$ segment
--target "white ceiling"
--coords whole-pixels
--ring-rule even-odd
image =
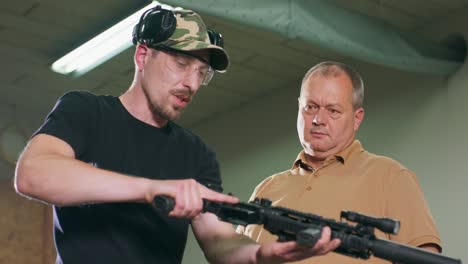
[[[132,49],[127,50],[113,59],[81,77],[76,79],[55,73],[50,70],[51,63],[67,52],[150,2],[141,0],[84,0],[78,1],[62,0],[24,0],[22,1],[4,1],[0,7],[0,54],[1,60],[0,83],[0,131],[10,124],[15,124],[27,137],[38,127],[59,96],[69,90],[88,90],[96,93],[118,95],[127,89],[133,76]],[[305,71],[314,63],[324,59],[346,59],[345,55],[335,53],[298,40],[289,40],[274,33],[265,32],[204,15],[205,23],[223,33],[231,60],[230,72],[222,75],[216,75],[210,86],[201,89],[180,122],[187,126],[200,125],[216,115],[235,110],[262,97],[278,89],[297,86]],[[468,24],[468,0],[405,0],[332,0],[335,4],[386,22],[399,29],[428,37],[436,41],[441,41],[453,32],[454,28]],[[0,178],[4,171],[11,173],[13,167],[5,162],[0,162]]]

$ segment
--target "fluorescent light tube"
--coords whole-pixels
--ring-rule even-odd
[[[154,2],[146,6],[120,22],[80,46],[56,61],[52,64],[51,69],[58,73],[78,77],[93,69],[113,57],[132,46],[132,34],[133,28],[138,22],[141,15],[148,9],[160,5],[166,9],[174,9],[173,7],[154,1]]]

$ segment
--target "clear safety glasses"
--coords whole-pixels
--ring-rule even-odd
[[[166,65],[171,71],[183,74],[186,76],[194,74],[201,85],[208,85],[212,78],[214,74],[214,70],[209,65],[207,61],[202,58],[192,54],[188,53],[184,53],[177,51],[160,49],[160,51],[170,55],[166,61]]]

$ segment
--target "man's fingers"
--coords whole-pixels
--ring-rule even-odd
[[[298,246],[297,242],[293,241],[288,241],[290,242],[283,242],[275,243],[271,244],[271,249],[275,255],[283,255],[288,253],[296,249]]]
[[[203,204],[200,192],[198,187],[198,183],[190,185],[190,191],[186,196],[187,199],[189,199],[190,207],[191,208],[190,217],[192,218],[196,216],[201,212],[203,205]]]
[[[294,241],[287,242],[278,242],[267,244],[262,245],[261,250],[261,255],[265,261],[260,263],[279,263],[295,261],[302,260],[313,256],[320,255],[315,248],[308,247],[299,245]],[[322,250],[321,246],[318,250]]]
[[[314,246],[313,249],[316,255],[323,255],[335,249],[340,245],[341,241],[338,239],[333,239],[332,241],[331,236],[332,232],[330,228],[330,227],[327,226],[322,229],[322,235],[321,237]]]
[[[289,241],[291,242],[286,242],[276,243],[272,245],[272,249],[271,249],[274,256],[280,257],[281,261],[281,262],[288,261],[293,261],[301,259],[303,259],[308,256],[312,255],[310,252],[310,250],[298,245],[296,241]]]
[[[196,181],[192,179],[186,179],[188,180],[172,181],[167,181],[166,192],[160,192],[159,195],[168,195],[174,197],[175,205],[173,209],[169,214],[169,216],[179,217],[194,218],[202,211],[203,203],[202,199],[218,202],[233,203],[239,203],[239,198],[231,196],[214,191],[200,184]]]
[[[314,255],[324,255],[334,250],[340,245],[341,241],[337,239],[334,239],[330,241],[323,244],[318,248],[314,250]]]
[[[341,243],[341,240],[337,239],[333,239],[330,244],[329,252],[330,251],[332,251],[339,247]]]
[[[232,196],[220,193],[212,190],[202,185],[200,185],[201,190],[201,194],[202,198],[212,201],[218,202],[233,203],[239,203],[239,198]]]
[[[174,202],[175,202],[173,210],[169,213],[169,216],[176,216],[176,217],[185,215],[183,213],[183,212],[186,206],[185,201],[185,185],[181,184],[182,185],[178,185],[176,189],[177,191],[175,194],[174,198]]]
[[[179,181],[176,188],[175,198],[174,196],[175,204],[174,208],[169,214],[170,216],[181,217],[192,218],[199,214],[202,208],[202,203],[200,194],[198,184],[195,180],[185,180],[183,181]]]

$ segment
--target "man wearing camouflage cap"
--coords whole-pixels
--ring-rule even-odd
[[[224,49],[220,35],[207,29],[200,17],[194,12],[187,10],[172,11],[154,7],[143,14],[133,33],[133,40],[136,45],[134,57],[135,69],[134,79],[128,90],[119,97],[96,95],[82,91],[68,92],[60,98],[44,123],[34,135],[18,161],[15,178],[15,189],[21,194],[54,205],[54,233],[57,252],[57,263],[181,263],[189,224],[190,224],[208,260],[217,263],[279,263],[327,253],[338,246],[338,241],[330,241],[330,232],[327,228],[321,240],[311,249],[302,248],[294,242],[281,243],[277,242],[261,246],[243,236],[236,234],[230,224],[220,222],[210,213],[200,214],[203,199],[236,204],[239,199],[216,192],[222,190],[218,163],[213,152],[195,134],[173,122],[182,112],[202,85],[207,85],[215,71],[225,72],[229,64],[228,56]],[[174,197],[175,206],[168,216],[157,213],[149,204],[157,194]]]

